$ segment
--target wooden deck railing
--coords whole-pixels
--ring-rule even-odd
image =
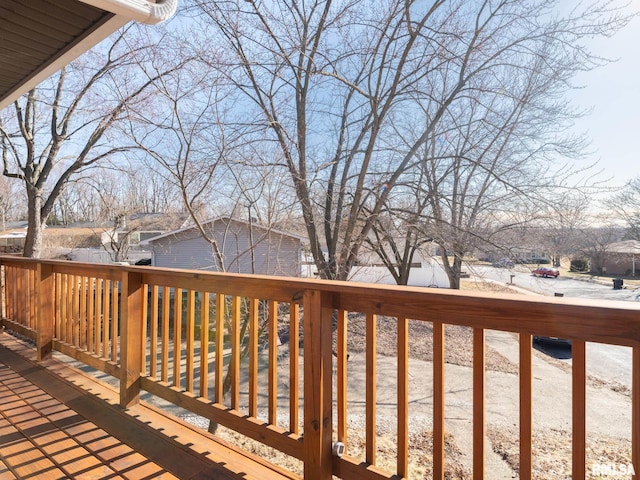
[[[532,478],[533,387],[532,335],[570,338],[573,342],[572,381],[572,479],[586,478],[586,341],[632,347],[631,460],[637,471],[640,466],[640,310],[635,303],[599,303],[565,299],[484,294],[414,288],[401,288],[336,282],[168,270],[145,267],[121,267],[0,257],[4,277],[2,325],[34,340],[40,360],[56,350],[120,379],[120,397],[123,408],[138,401],[142,389],[302,461],[305,479],[355,478],[378,479],[411,477],[409,461],[409,318],[433,325],[432,384],[424,386],[432,396],[433,478],[445,478],[445,331],[448,325],[472,327],[473,374],[472,381],[473,478],[485,477],[486,380],[485,331],[490,330],[513,332],[519,337],[519,391],[511,392],[519,403],[519,431],[520,479]],[[378,396],[377,328],[383,323],[397,329],[395,461],[380,466]],[[363,376],[365,388],[361,395],[365,413],[362,457],[351,449],[349,381],[353,374]],[[350,319],[355,313],[364,317],[364,372],[352,372],[347,349]],[[346,445],[345,455],[333,455],[334,441]],[[283,356],[280,338],[289,352]]]

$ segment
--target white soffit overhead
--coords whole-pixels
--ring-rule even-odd
[[[131,21],[149,24],[157,24],[170,18],[175,12],[178,0],[159,0],[155,2],[144,0],[1,0],[0,5],[0,110],[5,108],[21,96],[120,28]],[[71,16],[76,13],[75,21],[71,23]],[[42,18],[52,20],[43,23]],[[50,47],[54,42],[56,47]],[[68,25],[69,31],[64,29]],[[56,42],[50,40],[55,37]]]

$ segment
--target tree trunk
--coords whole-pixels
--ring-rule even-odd
[[[462,257],[454,254],[453,262],[451,263],[448,258],[446,250],[443,249],[443,252],[441,256],[444,269],[447,274],[449,281],[451,289],[460,289],[460,278],[462,266]]]
[[[28,202],[28,224],[23,253],[23,257],[40,258],[42,247],[44,223],[41,216],[42,206],[42,200],[41,191],[35,190],[27,192]]]

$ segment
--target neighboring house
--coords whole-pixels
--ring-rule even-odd
[[[211,237],[215,239],[222,254],[225,271],[235,273],[292,276],[301,276],[302,237],[269,228],[250,222],[228,217],[220,217],[204,223],[204,228]],[[212,246],[201,234],[196,226],[173,231],[142,242],[141,245],[148,245],[152,252],[152,265],[156,267],[210,270],[217,271],[221,270]]]
[[[61,226],[48,226],[44,231],[42,258],[62,258],[74,261],[89,263],[126,263],[131,264],[141,261],[151,261],[151,252],[146,248],[139,247],[140,242],[155,237],[184,225],[188,215],[184,213],[137,213],[124,218],[115,226],[110,222],[84,222]],[[26,222],[15,222],[6,225],[12,229],[0,232],[0,253],[22,253],[26,234]]]
[[[591,273],[597,274],[618,275],[636,276],[640,268],[640,241],[632,240],[627,240],[606,245],[598,255],[590,257]]]
[[[413,286],[449,288],[450,284],[446,273],[441,264],[436,258],[437,244],[428,242],[417,249],[413,257],[407,285]],[[396,284],[395,279],[377,253],[371,250],[371,246],[364,246],[359,254],[357,264],[353,266],[349,275],[349,281],[384,284]],[[393,258],[393,253],[387,245],[386,254],[389,258]],[[405,240],[398,238],[395,243],[400,244]],[[393,267],[397,269],[397,264]]]
[[[450,283],[448,277],[441,264],[436,260],[432,258],[427,258],[413,262],[407,285],[412,286],[450,288]],[[386,267],[379,263],[374,265],[362,265],[354,266],[351,271],[349,277],[349,281],[392,285],[396,283],[394,278]]]
[[[128,262],[133,263],[144,258],[151,258],[147,247],[140,245],[145,241],[184,226],[189,214],[140,213],[128,216],[121,215],[117,218],[113,227],[101,233],[101,243],[104,251],[108,256],[110,262]]]
[[[15,253],[20,252],[23,250],[26,237],[26,230],[22,231],[12,231],[4,232],[0,233],[0,253]]]
[[[72,250],[82,248],[97,248],[100,244],[100,231],[93,228],[55,227],[46,227],[43,232],[43,245],[42,258],[59,258]],[[26,235],[26,227],[24,228],[10,230],[0,233],[0,252],[15,253],[21,253],[24,247]]]

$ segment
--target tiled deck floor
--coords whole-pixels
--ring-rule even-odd
[[[0,479],[166,479],[244,479],[291,478],[269,468],[261,460],[246,456],[198,431],[193,427],[165,416],[159,411],[141,404],[126,410],[117,407],[117,392],[76,371],[52,360],[39,365],[28,359],[34,354],[29,348],[6,333],[0,333]]]

